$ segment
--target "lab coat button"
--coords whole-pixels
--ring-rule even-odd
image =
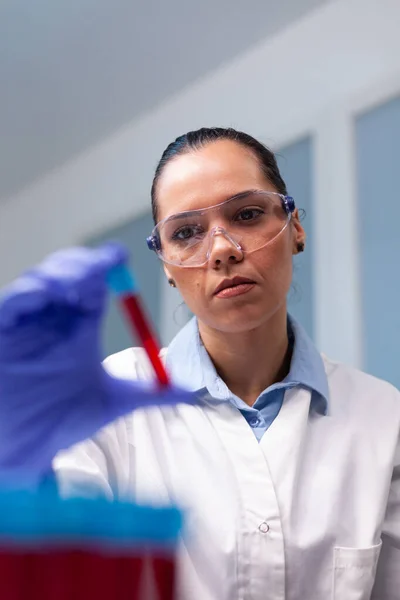
[[[270,529],[269,525],[265,522],[262,522],[259,526],[259,531],[262,533],[268,533],[269,529]]]

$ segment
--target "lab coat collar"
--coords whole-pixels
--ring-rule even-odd
[[[214,383],[219,379],[214,367],[201,341],[198,328],[197,320],[194,316],[184,327],[173,340],[167,350],[166,365],[174,383],[191,391],[208,391],[215,397],[215,386],[212,385],[213,393],[210,389],[210,380]],[[284,381],[274,385],[270,388],[300,386],[312,390],[312,406],[319,412],[323,414],[327,413],[329,397],[329,387],[322,357],[300,324],[292,317],[288,315],[288,327],[292,334],[294,339],[293,351],[290,370]]]

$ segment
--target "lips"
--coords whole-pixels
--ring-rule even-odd
[[[234,288],[241,285],[246,284],[250,284],[254,285],[256,283],[252,280],[247,278],[237,276],[231,279],[224,279],[216,288],[214,292],[214,296],[218,294],[222,291],[228,288]]]

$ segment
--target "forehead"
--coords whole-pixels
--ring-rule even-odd
[[[209,143],[203,148],[186,153],[173,159],[164,169],[157,186],[158,216],[160,220],[178,212],[203,208],[217,204],[232,196],[247,190],[254,189],[276,191],[274,187],[265,177],[256,157],[250,150],[235,142],[225,140]]]

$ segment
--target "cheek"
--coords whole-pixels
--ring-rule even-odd
[[[170,275],[174,280],[184,301],[192,312],[197,313],[196,306],[204,302],[205,292],[205,282],[206,274],[204,269],[190,268],[175,268],[169,268]]]
[[[283,238],[280,243],[272,244],[259,252],[259,256],[256,252],[253,256],[254,265],[265,283],[265,285],[269,292],[279,296],[287,294],[290,288],[292,277],[292,254],[291,245],[288,240]]]

